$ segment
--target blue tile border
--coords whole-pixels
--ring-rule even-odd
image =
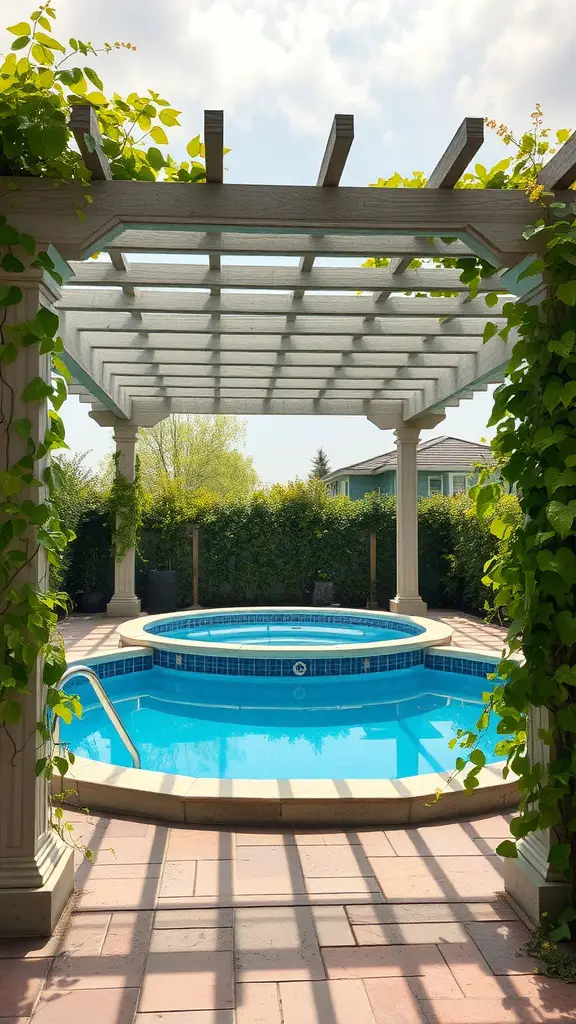
[[[322,614],[313,612],[271,612],[261,613],[255,612],[222,614],[218,613],[189,617],[173,618],[166,622],[155,623],[144,627],[145,632],[158,635],[178,630],[201,628],[217,625],[251,624],[260,623],[265,624],[291,622],[355,625],[361,623],[370,628],[386,629],[396,631],[400,630],[407,635],[414,636],[424,633],[424,627],[408,621],[384,618],[374,618],[364,615],[329,613]]]
[[[271,677],[297,679],[320,677],[358,675],[389,672],[421,665],[429,669],[485,678],[496,671],[497,666],[492,662],[460,658],[453,654],[441,655],[430,653],[424,648],[394,654],[365,657],[326,657],[314,659],[301,658],[281,658],[220,657],[172,652],[156,649],[150,654],[106,660],[91,665],[101,680],[148,670],[156,666],[182,672],[214,675],[233,676]]]

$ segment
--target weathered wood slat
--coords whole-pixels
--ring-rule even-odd
[[[111,180],[112,175],[108,160],[103,150],[101,137],[96,113],[93,107],[87,104],[72,104],[71,109],[71,114],[69,122],[69,126],[74,136],[85,165],[91,173],[93,181],[100,180]]]
[[[152,375],[207,379],[212,377],[216,368],[221,379],[243,378],[265,380],[280,373],[284,379],[297,380],[319,380],[328,378],[342,380],[369,380],[394,376],[398,379],[405,380],[413,379],[418,380],[438,379],[447,366],[456,365],[450,363],[434,366],[403,366],[396,361],[390,364],[381,363],[368,366],[327,364],[323,366],[311,366],[286,365],[282,358],[281,363],[251,366],[247,364],[227,364],[218,359],[197,363],[183,362],[174,364],[164,361],[157,361],[153,363],[123,362],[111,357],[110,352],[103,361],[112,373],[138,378]]]
[[[89,337],[92,350],[112,349],[123,353],[123,357],[129,358],[130,352],[138,352],[147,350],[214,353],[232,353],[249,357],[264,353],[304,353],[312,355],[317,353],[346,354],[379,353],[407,353],[411,355],[476,352],[482,344],[482,337],[445,336],[427,335],[423,341],[423,335],[409,336],[393,336],[385,343],[382,337],[364,337],[357,339],[350,336],[330,336],[316,335],[287,337],[276,335],[249,336],[245,335],[224,335],[219,339],[207,334],[189,334],[169,335],[150,332],[128,334],[122,338],[122,346],[118,335],[103,331]]]
[[[317,181],[317,186],[324,187],[335,187],[339,184],[354,137],[354,122],[353,115],[337,115],[334,118],[321,165]],[[306,255],[300,258],[299,269],[300,273],[308,273],[312,268],[314,261],[314,255]],[[303,293],[302,289],[297,289],[294,297],[300,297]]]
[[[92,203],[85,207],[85,221],[69,215],[82,198],[82,186],[63,183],[57,189],[49,178],[0,178],[0,205],[9,202],[11,222],[17,229],[31,232],[40,244],[51,243],[66,259],[78,259],[116,243],[124,228],[156,228],[163,237],[154,237],[156,231],[146,231],[138,243],[149,251],[180,251],[168,243],[166,227],[201,229],[206,226],[217,231],[283,231],[307,235],[341,233],[345,253],[346,235],[365,231],[390,235],[453,236],[465,238],[482,254],[491,252],[495,262],[509,265],[530,252],[530,244],[521,235],[533,212],[528,197],[516,190],[382,189],[349,187],[328,189],[307,186],[227,185],[117,181],[93,181],[91,189]],[[558,192],[559,201],[572,201],[571,193]],[[123,240],[119,247],[131,252]],[[313,250],[304,248],[299,255]],[[401,251],[390,255],[408,255]]]
[[[350,335],[358,337],[408,335],[428,335],[449,336],[460,335],[481,337],[487,318],[458,316],[442,324],[438,317],[398,317],[382,318],[366,324],[361,317],[343,316],[339,318],[321,317],[301,317],[289,323],[283,316],[225,316],[181,313],[176,316],[159,313],[145,313],[140,317],[127,313],[91,312],[73,312],[68,314],[71,322],[78,330],[86,332],[104,332],[111,334],[139,331],[174,334],[249,335],[267,334],[312,335]]]
[[[547,190],[554,189],[568,189],[576,180],[576,131],[570,137],[543,168],[539,173],[538,180]]]
[[[392,276],[389,269],[316,267],[305,276],[295,267],[251,266],[224,266],[218,274],[202,265],[149,262],[151,263],[130,263],[126,278],[132,285],[145,288],[169,287],[174,288],[212,288],[256,290],[264,289],[290,291],[301,285],[303,290],[355,291],[364,290],[368,292],[390,285],[397,291],[452,290],[461,293],[468,293],[468,285],[460,282],[460,271],[423,267],[418,270]],[[63,291],[65,296],[72,287],[91,285],[98,288],[124,285],[123,274],[106,262],[89,260],[70,264],[75,276],[67,281]],[[495,280],[486,277],[480,284],[480,293],[495,289]]]
[[[334,381],[329,378],[317,381],[286,381],[281,378],[258,382],[248,378],[222,378],[217,381],[207,381],[201,378],[191,378],[185,381],[178,377],[139,378],[129,375],[117,374],[113,379],[120,388],[126,388],[128,393],[139,392],[140,388],[152,389],[165,388],[171,391],[193,390],[200,392],[216,387],[229,392],[252,392],[254,397],[264,396],[268,390],[287,392],[297,398],[302,393],[329,391],[339,395],[344,392],[343,397],[350,397],[349,392],[389,392],[392,399],[398,398],[396,392],[401,391],[409,397],[412,391],[421,391],[426,385],[426,381],[408,379],[404,381],[382,378],[376,378],[372,381]]]
[[[92,290],[75,288],[68,291],[57,306],[62,310],[105,313],[147,313],[158,312],[172,315],[176,331],[180,313],[211,313],[258,316],[267,314],[297,317],[327,317],[360,316],[371,314],[377,318],[427,316],[455,316],[487,319],[501,314],[502,300],[489,310],[482,297],[463,304],[456,299],[437,297],[425,298],[397,296],[391,297],[384,308],[378,305],[370,294],[359,296],[306,296],[301,299],[293,299],[288,295],[249,294],[240,292],[214,296],[204,292],[192,292],[161,290],[145,293],[133,298],[113,290]]]

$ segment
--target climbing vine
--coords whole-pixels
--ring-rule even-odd
[[[66,446],[63,424],[58,412],[66,397],[69,375],[63,359],[57,314],[43,307],[31,319],[12,323],[12,309],[21,303],[25,294],[16,282],[19,274],[36,273],[36,283],[45,273],[57,284],[63,283],[48,252],[38,250],[35,239],[11,226],[5,216],[0,216],[0,345],[0,383],[2,398],[0,425],[0,727],[16,758],[22,752],[14,736],[36,667],[40,666],[44,691],[44,711],[38,724],[39,754],[36,772],[50,779],[55,771],[64,777],[75,756],[51,743],[59,718],[67,722],[82,712],[78,698],[58,687],[65,665],[64,647],[57,631],[58,614],[67,608],[67,596],[49,588],[48,570],[39,584],[37,577],[27,579],[27,570],[38,558],[57,568],[67,544],[75,534],[59,521],[54,499],[57,482],[49,463],[50,453]],[[10,52],[0,60],[0,176],[11,176],[4,197],[18,187],[18,176],[48,177],[58,181],[79,181],[85,186],[84,204],[90,204],[90,173],[76,147],[69,126],[72,104],[89,103],[96,109],[104,153],[109,161],[113,179],[195,182],[205,181],[204,148],[198,135],[187,144],[188,161],[177,162],[164,148],[168,142],[166,130],[178,125],[179,112],[157,93],[104,96],[102,80],[84,60],[119,49],[134,50],[132,43],[105,43],[98,51],[91,43],[72,38],[65,45],[53,35],[54,8],[48,1],[8,30],[14,37]],[[130,485],[117,473],[115,499],[120,523],[116,539],[117,558],[129,547],[139,523],[139,484]],[[18,366],[26,357],[30,349],[51,360],[53,375],[49,383],[41,373],[22,384]],[[54,808],[52,825],[64,836],[66,831],[61,808]],[[34,422],[47,405],[49,409],[46,429],[37,433]],[[30,418],[15,415],[21,401],[30,407]],[[84,219],[86,206],[69,212]],[[95,143],[89,135],[84,139],[89,150]]]
[[[142,523],[143,509],[143,498],[138,457],[136,463],[135,478],[133,482],[128,481],[119,469],[120,453],[116,452],[113,456],[115,471],[108,505],[111,516],[111,530],[114,547],[114,553],[116,561],[121,561],[129,549],[136,548],[138,535]]]

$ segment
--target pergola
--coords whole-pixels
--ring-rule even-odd
[[[71,125],[92,179],[87,202],[83,185],[30,178],[0,180],[1,208],[11,223],[51,252],[66,279],[61,291],[41,270],[1,277],[23,290],[23,302],[8,309],[8,322],[19,322],[49,304],[59,310],[65,355],[77,392],[100,424],[114,427],[120,471],[133,480],[137,430],[173,413],[365,415],[381,429],[395,429],[398,447],[397,500],[397,594],[391,608],[413,614],[425,610],[418,591],[416,479],[416,447],[421,429],[437,424],[447,408],[503,377],[515,338],[482,340],[487,320],[497,323],[505,291],[537,302],[543,284],[538,277],[517,279],[532,257],[534,243],[523,238],[523,228],[535,219],[533,205],[519,191],[453,189],[483,141],[482,120],[466,118],[431,173],[425,189],[338,187],[353,137],[353,117],[336,115],[315,186],[223,184],[223,117],[219,111],[205,112],[206,183],[201,185],[113,180],[101,147],[95,113],[88,105],[74,109]],[[64,853],[47,824],[46,781],[35,776],[34,734],[43,698],[40,667],[30,677],[30,695],[14,733],[22,754],[14,762],[12,748],[0,734],[0,773],[4,796],[0,810],[0,914],[17,912],[20,931],[50,932],[72,887],[71,851]],[[30,418],[34,438],[42,438],[47,414],[45,402],[24,403],[19,397],[29,379],[50,376],[49,358],[32,345],[3,370],[2,403],[9,399],[11,412],[0,419],[9,443],[0,445],[0,470],[9,450],[25,453],[25,443],[10,427],[17,415]],[[572,136],[546,166],[539,180],[563,202],[574,198],[566,190],[576,178],[576,136]],[[482,283],[479,296],[471,301],[457,271],[434,267],[434,257],[474,255],[487,259],[497,272]],[[109,614],[135,614],[140,610],[134,589],[134,551],[116,564],[115,592]],[[526,858],[540,879],[548,878],[544,840],[538,836],[526,842]],[[21,578],[42,586],[47,567],[38,554],[21,571]],[[362,258],[390,257],[387,268],[361,269]],[[162,256],[200,256],[201,262],[164,262]],[[483,296],[492,289],[500,296],[489,310]],[[111,263],[88,259],[100,250],[109,253]],[[416,272],[408,267],[415,257],[425,261]],[[314,264],[323,257],[338,259],[326,267]],[[449,299],[433,293],[448,290],[457,294]],[[152,262],[139,260],[139,253],[158,257]]]

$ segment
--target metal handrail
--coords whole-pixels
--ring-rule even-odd
[[[141,764],[140,756],[106,691],[94,669],[86,665],[75,665],[66,669],[59,683],[62,688],[71,678],[77,675],[81,675],[87,678],[107,715],[126,747],[132,760],[133,767],[140,768]]]

